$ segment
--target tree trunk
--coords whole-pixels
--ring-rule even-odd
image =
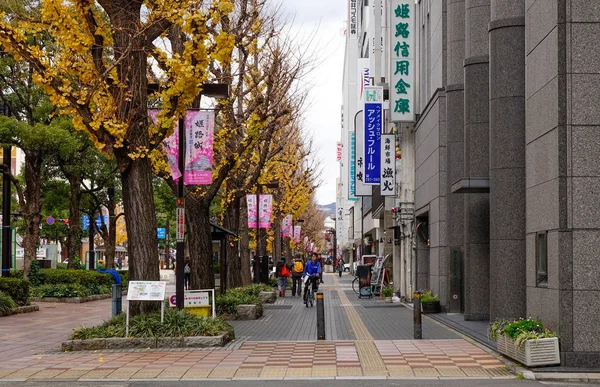
[[[26,231],[23,239],[24,257],[24,278],[27,278],[32,261],[36,258],[40,231],[39,227],[41,219],[41,179],[39,178],[41,174],[42,158],[39,152],[25,152],[25,182],[26,186],[24,195],[25,201],[23,210],[26,224]]]
[[[272,225],[274,238],[273,245],[274,243],[273,250],[273,261],[276,262],[282,257],[281,244],[282,237],[281,234],[281,223],[280,214],[277,212],[275,212],[274,220]]]
[[[228,239],[227,239],[221,243],[227,243],[227,289],[243,286],[241,259],[238,242],[228,243]],[[237,233],[239,229],[240,217],[240,197],[237,195],[228,205],[226,209],[225,224],[225,228]]]
[[[209,206],[203,204],[203,201],[188,197],[185,201],[185,218],[187,241],[189,249],[191,270],[190,283],[192,289],[211,289],[215,287],[213,264],[211,231],[209,210]]]
[[[156,230],[156,216],[153,198],[152,173],[150,162],[147,158],[131,159],[129,167],[121,173],[124,211],[127,222],[129,269],[129,276],[130,280],[160,281],[159,266],[158,241]],[[142,314],[160,309],[160,304],[155,302],[136,302],[132,304],[131,309],[134,314]],[[111,228],[116,232],[116,226]]]
[[[240,202],[239,223],[239,227],[237,231],[239,238],[239,251],[241,266],[240,273],[242,277],[242,282],[243,286],[251,284],[252,280],[250,262],[249,242],[248,227],[247,205],[246,198],[243,196]]]
[[[81,240],[81,222],[80,211],[81,189],[81,180],[79,175],[69,175],[70,195],[69,221],[67,241],[68,265],[69,270],[74,268],[75,257],[79,254],[79,248]]]

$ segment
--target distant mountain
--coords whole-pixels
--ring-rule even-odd
[[[325,205],[318,205],[317,207],[320,212],[327,216],[335,216],[336,207],[336,203],[334,201],[333,203]]]

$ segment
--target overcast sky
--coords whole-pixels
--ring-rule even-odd
[[[306,86],[310,89],[308,103],[304,116],[306,137],[312,137],[317,165],[322,169],[321,184],[317,191],[317,200],[319,204],[327,204],[335,202],[335,187],[336,179],[339,175],[339,165],[336,161],[336,142],[340,141],[341,121],[342,87],[343,63],[345,39],[344,34],[345,23],[347,16],[347,0],[282,0],[282,9],[293,21],[292,34],[301,41],[307,41],[306,36],[314,36],[311,46],[315,51],[317,66],[307,78]]]

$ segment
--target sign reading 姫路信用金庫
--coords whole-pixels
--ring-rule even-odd
[[[390,121],[395,122],[413,122],[415,117],[414,95],[415,95],[415,69],[414,65],[415,45],[415,34],[414,29],[415,19],[414,0],[391,0],[390,19],[390,67],[391,73],[390,96]]]
[[[364,162],[364,184],[376,185],[380,183],[380,143],[383,127],[383,87],[365,87],[363,115],[364,115],[364,152],[363,156]]]

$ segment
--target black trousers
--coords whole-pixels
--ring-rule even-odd
[[[296,276],[292,275],[292,296],[295,296],[296,294],[301,295],[302,291],[302,276]]]

